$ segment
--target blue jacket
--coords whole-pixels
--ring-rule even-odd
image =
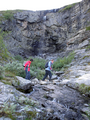
[[[52,70],[51,64],[52,66],[52,62],[50,60],[48,63],[48,67],[44,69],[50,71]]]

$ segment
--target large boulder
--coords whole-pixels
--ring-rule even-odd
[[[12,83],[12,85],[16,87],[18,89],[24,92],[29,92],[34,88],[32,88],[34,84],[29,80],[23,78],[18,76],[16,76],[17,80],[13,80]]]

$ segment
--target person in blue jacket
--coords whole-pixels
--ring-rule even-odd
[[[52,74],[51,72],[52,68],[53,67],[51,67],[54,61],[55,60],[52,60],[48,62],[48,65],[46,69],[45,67],[45,75],[43,79],[41,80],[44,81],[47,77],[49,74],[49,82],[51,80]]]

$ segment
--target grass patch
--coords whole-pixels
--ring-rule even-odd
[[[13,18],[14,14],[18,12],[22,12],[24,10],[7,10],[5,11],[0,11],[0,14],[2,14],[2,16],[0,16],[0,21],[6,20],[10,20],[10,22]]]
[[[84,94],[88,94],[89,96],[90,92],[90,86],[83,84],[79,85],[79,86],[78,90],[82,93]]]
[[[90,30],[90,26],[89,26],[85,28],[87,29],[85,30]]]
[[[15,116],[13,114],[15,111],[16,105],[9,105],[6,103],[5,102],[4,106],[0,111],[0,116],[5,116],[11,118],[13,120],[15,120]]]
[[[90,46],[89,44],[86,48],[86,50],[90,50]]]
[[[3,16],[5,20],[10,20],[11,21],[13,17],[13,12],[12,14],[11,10],[6,10],[8,11],[3,12]]]
[[[77,4],[75,3],[68,5],[64,8],[63,9],[58,11],[58,12],[62,12],[70,9]]]

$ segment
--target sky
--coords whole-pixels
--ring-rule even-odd
[[[7,10],[18,10],[16,9],[23,10],[33,10],[31,11],[46,10],[57,9],[73,3],[76,3],[81,1],[83,0],[2,0],[2,2],[0,4],[0,11]]]

